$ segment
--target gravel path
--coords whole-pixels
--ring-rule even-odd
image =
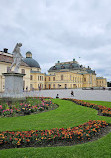
[[[55,98],[58,93],[59,95],[59,97],[62,98],[73,98],[83,100],[89,100],[104,101],[111,101],[111,91],[109,90],[89,90],[75,89],[64,89],[62,90],[44,90],[38,91],[28,92],[24,92],[24,96],[34,96],[43,97],[41,96],[46,97],[51,97]],[[73,90],[74,94],[74,97],[71,97],[71,90]]]

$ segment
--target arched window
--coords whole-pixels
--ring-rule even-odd
[[[7,72],[11,71],[10,70],[10,67],[7,67]]]
[[[25,69],[21,69],[21,73],[24,74],[25,74]]]
[[[63,65],[62,64],[61,69],[65,69],[65,66]]]
[[[71,63],[69,66],[70,70],[71,69],[74,67]]]
[[[54,65],[53,68],[53,70],[56,70],[57,69]]]

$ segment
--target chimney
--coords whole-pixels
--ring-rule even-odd
[[[6,48],[4,48],[4,52],[7,53],[8,53],[8,49]]]
[[[75,62],[75,58],[73,58],[73,62]]]

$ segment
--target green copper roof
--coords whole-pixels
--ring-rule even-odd
[[[32,58],[26,58],[22,60],[24,61],[24,62],[31,67],[41,68],[40,67],[40,66],[38,62]]]
[[[49,70],[49,72],[54,70],[67,69],[79,69],[80,67],[80,65],[76,63],[71,63],[73,64],[68,64],[58,65],[52,66]]]

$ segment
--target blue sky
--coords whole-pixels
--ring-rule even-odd
[[[111,80],[111,0],[53,0],[30,0],[32,1],[24,0],[0,0],[0,36],[1,34],[0,43],[0,50],[3,50],[4,47],[8,48],[10,53],[14,50],[13,49],[17,42],[21,42],[23,45],[21,48],[21,52],[24,57],[27,51],[31,51],[33,55],[33,58],[37,60],[41,66],[42,72],[47,72],[48,69],[55,64],[58,60],[62,62],[66,61],[70,61],[74,58],[81,64],[86,67],[89,65],[92,69],[96,71],[97,76],[103,76],[110,80]]]

